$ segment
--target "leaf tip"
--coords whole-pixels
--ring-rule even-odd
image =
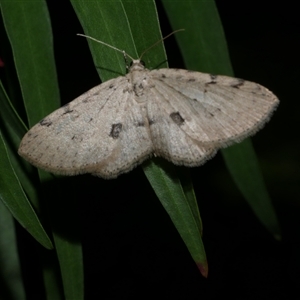
[[[199,270],[203,277],[207,278],[208,276],[208,266],[206,262],[204,264],[199,262],[197,263],[196,264]]]

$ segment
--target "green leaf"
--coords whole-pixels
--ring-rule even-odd
[[[85,34],[125,51],[134,58],[138,58],[142,52],[161,39],[161,35],[157,15],[156,8],[154,2],[149,0],[137,1],[93,1],[89,2],[75,0],[71,2],[84,30]],[[166,162],[161,163],[157,161],[155,163],[151,162],[147,162],[144,166],[144,170],[147,177],[162,204],[167,211],[203,275],[207,276],[207,265],[205,253],[200,234],[202,230],[200,217],[196,201],[192,191],[192,186],[191,182],[185,184],[186,189],[183,189],[177,176],[173,166]],[[95,64],[98,68],[99,75],[103,81],[125,74],[125,64],[123,55],[115,50],[91,40],[88,40],[89,45]],[[153,48],[142,57],[148,68],[167,67],[165,51],[162,43]],[[187,190],[188,199],[183,191]]]
[[[55,241],[56,245],[59,244],[60,251],[58,253],[58,257],[60,264],[61,273],[63,282],[65,298],[68,299],[84,299],[83,270],[83,263],[82,250],[81,243],[75,242],[69,243],[71,242],[57,234]]]
[[[59,106],[59,94],[54,59],[52,35],[49,35],[50,27],[50,20],[46,4],[44,0],[32,1],[9,1],[1,0],[1,7],[5,28],[12,47],[16,70],[17,72],[30,127],[34,125],[44,117]]]
[[[76,13],[86,34],[94,38],[125,51],[133,58],[138,58],[141,53],[150,46],[161,38],[161,36],[155,8],[152,0],[132,1],[110,1],[100,0],[96,1],[72,0],[71,2]],[[94,63],[100,76],[103,81],[126,74],[126,66],[123,54],[115,50],[91,40],[87,39],[94,61]],[[162,45],[159,45],[151,50],[151,56],[145,55],[143,58],[148,68],[154,67],[166,61],[165,52]],[[77,38],[82,40],[82,37]],[[147,23],[149,27],[145,26]]]
[[[12,214],[19,223],[38,241],[46,248],[50,249],[52,248],[52,244],[45,231],[40,223],[38,218],[25,195],[22,188],[20,183],[12,167],[9,159],[6,146],[4,141],[2,137],[2,133],[0,131],[0,158],[1,156],[0,165],[1,174],[0,179],[0,198],[4,204]]]
[[[59,106],[59,92],[54,58],[52,34],[49,14],[46,2],[44,0],[32,1],[7,1],[1,0],[1,8],[6,31],[12,47],[16,70],[18,75],[28,120],[30,127],[39,121]],[[69,299],[83,299],[83,272],[81,246],[78,242],[74,243],[68,242],[68,237],[62,238],[56,230],[53,234],[57,255],[58,255],[63,279],[65,296]],[[47,262],[43,261],[45,265],[44,274],[47,298],[52,299],[60,299],[59,288],[59,277],[55,276],[55,270],[50,270],[45,267]],[[40,172],[40,178],[42,182],[53,179],[51,175],[44,172]],[[50,209],[48,217],[51,224],[55,224],[56,216],[56,212]],[[47,198],[44,189],[44,196],[43,201],[52,200]],[[66,272],[65,269],[72,270],[76,270],[76,272]],[[70,268],[70,257],[72,257],[72,268]]]
[[[13,167],[24,189],[35,209],[39,212],[39,208],[37,192],[36,188],[31,180],[27,174],[33,172],[33,168],[31,165],[20,158],[17,152],[18,147],[20,143],[21,138],[26,132],[26,127],[18,115],[8,97],[0,80],[0,108],[1,106],[0,114],[1,128],[3,131],[3,137],[6,142],[7,150]],[[1,171],[0,169],[0,176],[2,176]]]
[[[250,139],[247,140],[240,144],[231,147],[223,151],[223,156],[230,172],[235,182],[255,214],[263,224],[273,235],[277,240],[281,240],[281,234],[276,214],[267,190],[261,173],[259,164]],[[241,161],[246,163],[240,163]]]
[[[13,218],[10,212],[6,208],[0,200],[0,266],[1,264],[0,273],[0,277],[2,282],[0,292],[0,299],[12,299],[19,300],[26,299],[25,294],[23,283],[20,263],[18,253],[15,226]]]
[[[218,13],[214,1],[199,0],[197,1],[192,0],[178,1],[162,0],[165,9],[173,29],[184,28],[184,33],[175,35],[179,45],[187,69],[195,70],[203,72],[233,76],[233,71],[230,62],[228,51],[224,34]],[[276,238],[280,238],[280,230],[276,215],[265,186],[263,180],[250,139],[222,151],[226,164],[238,187],[258,218],[264,225]]]
[[[202,230],[202,225],[196,200],[192,190],[191,189],[190,181],[185,182],[184,189],[181,185],[180,178],[183,176],[177,176],[176,171],[176,167],[166,161],[157,159],[145,163],[144,169],[145,173],[157,196],[170,217],[175,226],[186,245],[199,270],[204,277],[207,277],[208,273],[208,266],[204,246],[201,238]]]
[[[194,0],[178,1],[162,0],[163,5],[172,27],[175,30],[182,28],[186,30],[182,33],[174,34],[180,48],[187,69],[210,73],[215,72],[216,74],[233,75],[232,67],[231,67],[227,45],[221,22],[214,1],[199,0],[195,1]]]

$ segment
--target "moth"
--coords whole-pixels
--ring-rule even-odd
[[[255,133],[264,126],[279,103],[278,98],[266,88],[256,83],[226,76],[219,76],[180,69],[167,69],[149,70],[145,68],[140,59],[134,59],[126,54],[133,61],[127,74],[105,82],[93,88],[66,105],[51,113],[30,129],[22,139],[18,152],[24,158],[35,166],[56,174],[72,175],[88,173],[104,178],[111,179],[131,170],[151,156],[162,157],[175,164],[189,167],[200,166],[216,154],[217,150],[242,140]],[[110,46],[120,52],[125,52]]]

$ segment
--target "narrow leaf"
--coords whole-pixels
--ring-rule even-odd
[[[18,222],[36,239],[45,247],[49,249],[52,249],[52,244],[45,231],[40,223],[38,218],[25,195],[22,188],[20,183],[12,167],[10,162],[4,140],[0,131],[0,158],[1,156],[0,165],[1,174],[0,179],[0,198],[4,204],[9,210]]]
[[[161,38],[156,9],[154,2],[149,0],[137,1],[92,1],[87,4],[84,0],[78,1],[73,0],[72,4],[82,24],[85,34],[125,51],[134,58],[138,58],[143,51],[151,46]],[[196,262],[205,276],[207,273],[207,264],[204,250],[201,238],[201,222],[195,198],[192,189],[191,183],[186,185],[190,202],[187,200],[173,166],[166,162],[149,162],[144,165],[145,173],[149,181],[183,239]],[[125,66],[123,54],[90,40],[88,41],[95,64],[98,68],[100,76],[103,81],[125,74]],[[160,43],[142,58],[146,63],[147,68],[166,67],[166,58],[163,43]],[[178,212],[182,209],[182,213]]]
[[[24,102],[30,127],[54,110],[59,106],[59,94],[54,57],[52,35],[50,19],[46,2],[44,0],[32,1],[27,1],[23,0],[17,2],[1,1],[1,7],[5,26],[12,48],[17,72],[22,92]],[[67,241],[68,237],[61,238],[56,230],[53,234],[55,245],[60,264],[61,270],[65,270],[69,268],[70,257],[72,256],[73,264],[77,264],[76,272],[62,272],[64,287],[64,292],[68,299],[83,299],[83,273],[81,247],[79,243],[70,243]],[[47,298],[52,299],[61,299],[58,277],[54,278],[55,274],[55,270],[45,270],[45,282]],[[41,181],[45,183],[53,178],[51,175],[44,172],[39,172]],[[51,224],[55,224],[56,216],[55,211],[49,210],[49,219]],[[45,193],[43,201],[50,201],[53,199],[48,199]]]
[[[25,294],[22,277],[21,269],[18,252],[14,220],[10,212],[6,208],[0,200],[0,266],[1,264],[0,273],[1,283],[0,295],[0,299],[4,299],[19,300],[26,299]]]
[[[185,33],[175,35],[181,50],[185,64],[188,69],[217,74],[233,76],[233,71],[230,62],[228,51],[224,34],[218,13],[214,1],[199,0],[197,1],[190,0],[182,1],[176,1],[162,0],[162,1],[171,24],[174,29],[185,28]],[[257,159],[251,143],[249,139],[241,143],[226,149],[222,150],[227,166],[234,180],[256,215],[268,230],[277,238],[280,236],[280,230],[276,215],[265,186],[261,172],[257,163]]]

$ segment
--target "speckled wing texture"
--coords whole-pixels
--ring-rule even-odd
[[[140,107],[136,103],[134,97],[130,97],[129,91],[124,92],[128,84],[127,77],[119,77],[95,87],[63,107],[55,111],[35,125],[24,137],[19,148],[19,154],[35,166],[50,172],[59,174],[70,175],[89,173],[105,178],[114,178],[118,175],[128,171],[147,158],[153,152],[152,143],[147,128],[143,126],[137,126],[144,118],[141,113]]]
[[[218,149],[240,141],[260,129],[269,119],[279,101],[270,91],[258,84],[230,77],[212,75],[184,70],[170,69],[148,70],[143,67],[139,60],[134,60],[128,74],[106,82],[90,90],[73,101],[46,117],[33,127],[22,139],[19,149],[19,154],[35,166],[54,173],[69,175],[88,173],[104,178],[114,178],[121,174],[129,171],[152,155],[162,157],[177,165],[192,166],[199,166],[213,156]]]
[[[267,89],[259,84],[232,77],[214,75],[197,72],[178,69],[161,69],[151,71],[151,76],[155,81],[155,88],[156,102],[165,115],[173,116],[173,119],[184,133],[192,139],[203,145],[218,148],[225,147],[235,142],[239,142],[245,138],[257,132],[269,119],[272,113],[279,104],[277,97]],[[160,96],[164,98],[164,101],[159,101]]]

